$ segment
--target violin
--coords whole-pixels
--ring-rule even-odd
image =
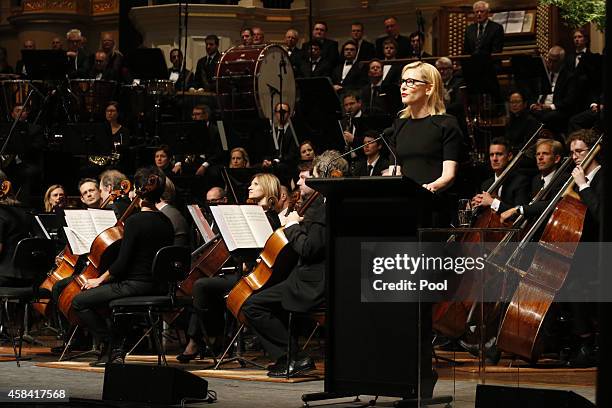
[[[78,319],[72,308],[72,301],[76,295],[80,294],[88,279],[93,279],[100,276],[100,271],[105,271],[118,256],[121,242],[124,234],[124,221],[136,208],[142,195],[153,190],[158,187],[158,176],[151,176],[147,181],[147,183],[138,190],[134,199],[114,226],[106,229],[97,236],[92,243],[89,254],[87,255],[88,263],[84,271],[77,276],[62,292],[58,301],[58,307],[71,324],[78,324]]]
[[[79,256],[73,254],[68,243],[57,257],[57,263],[56,267],[47,273],[47,277],[40,286],[40,289],[51,291],[54,285],[59,281],[73,275]],[[99,208],[105,208],[111,202],[115,200],[120,196],[127,196],[131,188],[131,183],[128,179],[120,182],[120,189],[112,191],[108,197],[100,204]],[[52,309],[48,309],[49,299],[41,299],[39,302],[34,304],[34,309],[41,314],[48,317]]]

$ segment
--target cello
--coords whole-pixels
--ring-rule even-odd
[[[573,257],[580,241],[588,208],[576,195],[573,190],[574,182],[573,177],[569,176],[559,193],[552,199],[546,209],[533,225],[514,251],[505,265],[508,269],[519,273],[521,278],[503,318],[497,338],[497,345],[500,350],[512,353],[530,362],[537,362],[542,350],[543,342],[543,323],[549,312],[557,293],[563,286],[572,266]],[[527,271],[523,271],[513,266],[513,262],[523,251],[528,243],[547,219],[546,225],[540,238],[532,261]],[[599,151],[603,136],[600,136],[580,166],[584,169],[588,167]]]
[[[74,273],[74,269],[79,258],[79,256],[73,254],[68,244],[66,244],[65,248],[60,252],[57,266],[48,273],[46,278],[40,286],[39,288],[50,291],[57,282],[70,276]],[[110,202],[116,200],[118,196],[127,195],[131,189],[131,184],[129,180],[122,180],[120,186],[120,190],[113,190],[110,194],[101,204],[98,208],[104,208]],[[39,302],[34,304],[34,309],[42,315],[46,316],[50,313],[51,309],[48,309],[49,299],[41,299]]]
[[[254,294],[266,288],[274,285],[285,279],[287,275],[297,263],[298,257],[284,233],[284,228],[279,228],[268,238],[252,272],[241,278],[230,291],[226,298],[226,305],[231,312],[242,324],[246,324],[246,320],[242,312],[242,308],[247,299]],[[320,196],[319,192],[315,191],[301,207],[297,210],[299,217],[303,216],[306,211]],[[339,177],[342,175],[332,170],[332,177]]]
[[[157,177],[150,177],[146,184],[136,192],[136,196],[114,226],[106,229],[95,238],[91,245],[90,251],[87,257],[88,263],[84,271],[68,284],[59,297],[58,307],[71,324],[78,324],[78,319],[72,308],[72,299],[81,292],[88,279],[92,279],[100,276],[100,271],[105,271],[117,257],[124,232],[124,221],[135,209],[139,201],[138,199],[146,192],[155,188],[157,181]]]

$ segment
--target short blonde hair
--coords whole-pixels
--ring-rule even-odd
[[[245,149],[241,147],[235,147],[237,148],[233,148],[230,152],[230,163],[231,161],[231,155],[235,152],[237,151],[241,153],[245,162],[245,167],[249,167],[250,166],[249,157],[247,152],[246,149]]]
[[[428,97],[427,103],[429,112],[432,116],[446,113],[444,102],[444,89],[441,76],[438,70],[433,65],[419,61],[418,61],[405,65],[402,71],[402,80],[405,73],[410,70],[414,70],[417,71],[421,78],[415,78],[426,81],[432,88],[432,90]],[[411,111],[410,106],[405,106],[405,108],[400,111],[400,118],[406,118],[411,117]]]

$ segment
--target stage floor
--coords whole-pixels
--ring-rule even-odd
[[[272,383],[265,378],[265,372],[251,369],[244,370],[230,365],[220,372],[212,373],[205,369],[208,361],[200,361],[187,365],[174,364],[174,355],[167,358],[170,364],[192,371],[208,380],[210,389],[218,393],[218,401],[214,406],[225,407],[302,407],[301,394],[323,391],[323,382],[317,376],[322,374],[323,366],[322,361],[317,361],[318,370],[313,377],[297,382],[276,381]],[[23,354],[33,359],[23,362],[19,369],[13,361],[0,360],[0,391],[5,392],[11,389],[64,389],[70,397],[77,398],[100,399],[102,395],[103,379],[103,370],[89,368],[86,361],[56,364],[57,357],[48,353],[48,348],[25,348]],[[511,360],[503,360],[499,366],[488,369],[484,381],[488,384],[519,385],[523,387],[532,387],[571,390],[594,402],[596,369],[573,370],[557,368],[505,368]],[[440,377],[433,395],[452,395],[455,399],[454,407],[463,408],[474,407],[475,391],[480,377],[477,361],[466,353],[443,353],[438,356],[453,358],[463,364],[456,367],[441,362],[437,368]],[[361,396],[361,403],[354,403],[349,399],[340,400],[338,407],[355,407],[365,405],[373,396]],[[128,362],[153,364],[155,358],[134,356]],[[393,398],[382,398],[377,401],[379,406],[391,406]],[[7,347],[0,347],[0,354],[6,355],[13,350]],[[261,356],[257,361],[264,364],[268,361]],[[190,405],[195,407],[211,405],[202,403]]]

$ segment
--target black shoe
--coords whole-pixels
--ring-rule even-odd
[[[287,355],[283,355],[274,363],[267,366],[267,370],[270,371],[277,371],[280,369],[285,369],[286,371],[287,361]]]
[[[109,363],[124,363],[125,356],[123,350],[119,349],[112,350],[109,360],[108,352],[101,353],[100,357],[96,361],[89,363],[89,366],[94,367],[105,367]]]
[[[198,356],[201,360],[204,356],[204,348],[199,346],[198,345],[198,349],[195,353],[189,354],[181,353],[176,356],[176,359],[181,363],[188,363],[192,360],[196,359]]]
[[[485,343],[485,362],[490,365],[497,365],[501,357],[501,352],[497,348],[495,344],[495,336]],[[476,357],[480,357],[480,348],[479,344],[468,343],[462,340],[457,341],[461,347],[472,355]]]
[[[267,373],[268,377],[276,378],[291,377],[295,377],[315,369],[314,360],[310,357],[305,357],[298,360],[292,360],[289,365],[289,370],[287,373],[287,366],[281,367],[279,365],[277,369],[271,370]]]

